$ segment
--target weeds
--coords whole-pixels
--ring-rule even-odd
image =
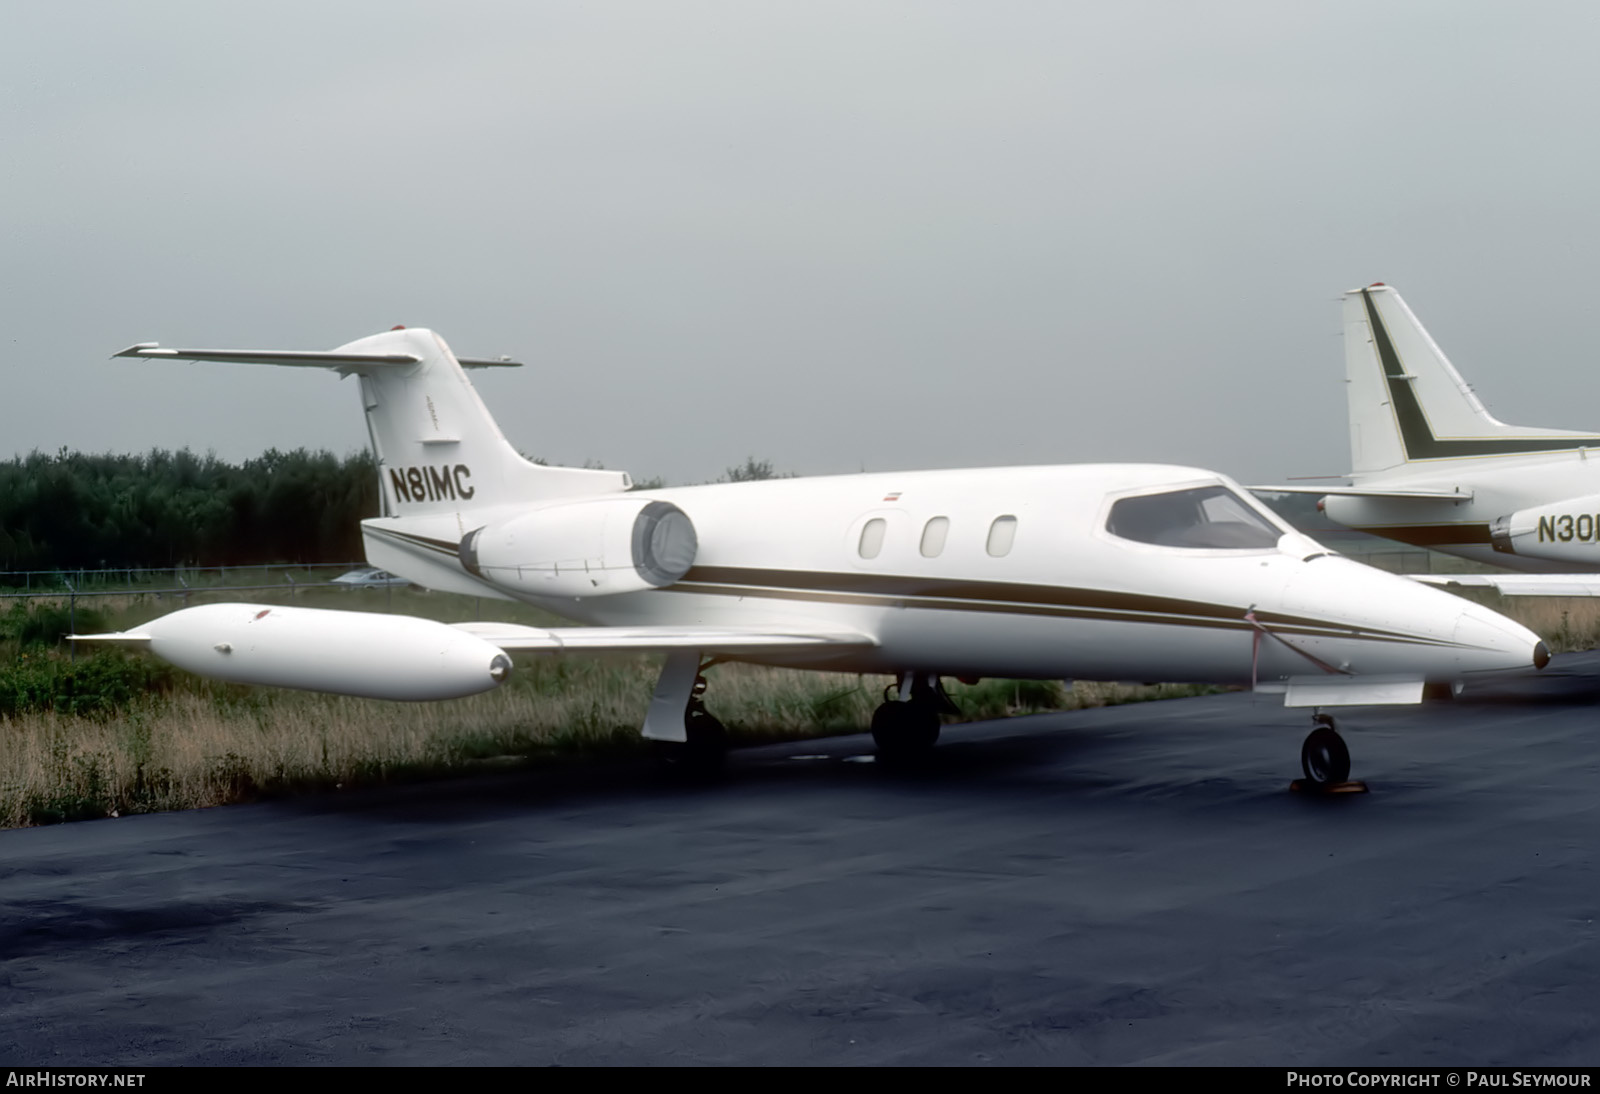
[[[73,665],[57,652],[20,656],[0,673],[0,694],[13,697],[0,722],[0,824],[13,826],[221,804],[319,789],[444,776],[480,768],[638,753],[638,730],[660,667],[656,658],[555,658],[523,662],[501,690],[447,703],[396,703],[212,683],[174,672],[143,658],[105,653]],[[715,708],[736,743],[755,743],[863,731],[882,695],[878,680],[732,664],[714,670]],[[1195,694],[1208,688],[1151,689],[1129,685],[988,680],[970,687],[952,684],[951,692],[968,720],[1123,702],[1166,694]]]
[[[520,661],[509,682],[493,693],[445,703],[393,703],[215,683],[178,672],[148,657],[112,651],[80,656],[76,663],[35,635],[28,614],[11,609],[0,622],[0,825],[13,826],[210,805],[317,789],[449,775],[477,768],[633,753],[639,749],[638,731],[660,666],[655,657],[558,657]],[[882,696],[882,679],[728,664],[713,670],[713,707],[736,741],[750,743],[863,731]],[[970,686],[950,683],[950,693],[968,720],[1203,694],[1215,688],[1082,682],[987,680]],[[1495,604],[1541,634],[1555,650],[1588,648],[1600,641],[1600,608],[1588,602],[1545,599]],[[151,614],[151,607],[132,600],[107,611],[107,616]],[[441,614],[473,610],[452,599],[439,604]],[[413,597],[413,614],[433,605]]]

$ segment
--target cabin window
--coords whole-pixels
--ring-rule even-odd
[[[1221,485],[1120,499],[1111,508],[1106,530],[1122,538],[1155,545],[1186,548],[1263,549],[1275,547],[1283,532],[1227,487]]]
[[[949,526],[948,517],[939,516],[931,519],[925,524],[920,543],[920,553],[925,557],[931,558],[939,556],[942,552],[946,542]]]
[[[1005,515],[997,518],[992,522],[988,535],[986,546],[987,553],[993,557],[1002,557],[1008,554],[1013,546],[1018,519],[1012,515]]]
[[[858,546],[858,554],[865,559],[876,558],[881,551],[883,544],[887,525],[883,518],[873,518],[863,526]]]

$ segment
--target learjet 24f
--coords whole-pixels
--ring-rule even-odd
[[[928,749],[939,735],[944,676],[1199,682],[1282,691],[1290,707],[1419,702],[1427,685],[1546,663],[1539,637],[1489,609],[1337,556],[1291,528],[1227,477],[1203,469],[1150,465],[1086,465],[880,473],[635,490],[625,472],[540,466],[521,457],[504,438],[462,369],[514,363],[457,358],[433,331],[397,328],[327,352],[254,352],[131,347],[116,356],[326,367],[357,379],[381,478],[383,515],[362,522],[368,562],[433,590],[533,603],[586,626],[547,629],[500,623],[445,624],[405,616],[237,604],[188,607],[125,633],[80,637],[141,647],[184,669],[223,680],[400,700],[436,700],[490,690],[507,678],[513,652],[658,651],[667,655],[641,731],[686,764],[720,759],[725,734],[702,700],[709,665],[730,660],[894,678],[871,722],[880,757],[901,757]],[[1301,749],[1307,779],[1324,785],[1348,779],[1349,750],[1324,714]]]

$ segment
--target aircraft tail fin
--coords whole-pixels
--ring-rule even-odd
[[[1506,425],[1493,417],[1394,289],[1380,283],[1347,292],[1344,299],[1344,331],[1353,480],[1357,483],[1417,469],[1409,465],[1470,458],[1513,456],[1600,446],[1600,435],[1564,430]]]
[[[515,366],[509,360],[457,359],[443,339],[430,330],[401,328],[364,338],[328,352],[167,349],[151,343],[133,346],[115,356],[322,367],[358,377],[362,403],[379,472],[384,516],[437,517],[512,503],[526,503],[620,492],[632,487],[628,476],[623,472],[542,466],[522,457],[505,438],[465,374],[465,367]]]

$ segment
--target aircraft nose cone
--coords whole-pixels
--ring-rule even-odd
[[[1472,605],[1458,617],[1454,638],[1460,647],[1461,668],[1467,671],[1507,671],[1525,667],[1530,664],[1541,669],[1550,659],[1548,648],[1533,632],[1509,619],[1481,606]]]

